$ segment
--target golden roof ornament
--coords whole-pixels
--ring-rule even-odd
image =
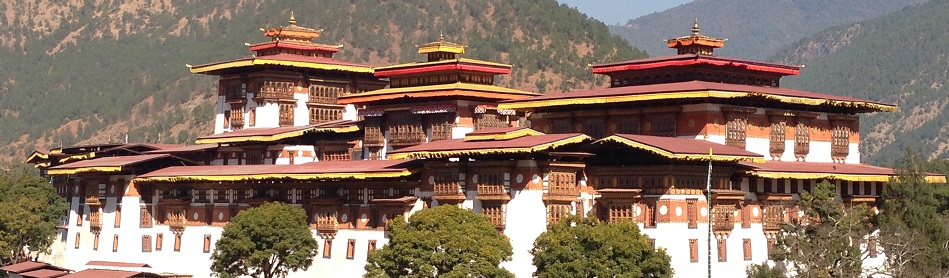
[[[686,54],[713,55],[713,49],[723,47],[726,40],[711,37],[700,34],[700,29],[698,19],[695,17],[690,35],[666,40],[667,46],[678,50],[678,54]]]

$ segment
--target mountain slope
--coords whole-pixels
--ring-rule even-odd
[[[510,63],[515,66],[512,75],[499,81],[500,85],[544,92],[592,87],[600,83],[588,70],[586,64],[643,57],[644,53],[632,48],[618,37],[610,35],[605,25],[553,0],[533,1],[371,0],[285,1],[268,0],[258,1],[234,0],[197,1],[143,0],[133,1],[101,0],[0,0],[0,58],[6,66],[0,68],[0,154],[0,161],[21,157],[29,150],[81,143],[116,141],[128,135],[130,141],[186,142],[209,132],[216,83],[213,78],[188,74],[185,63],[198,64],[250,56],[243,43],[265,40],[258,28],[285,25],[292,9],[300,25],[325,29],[319,43],[346,45],[337,58],[376,65],[421,60],[413,45],[436,40],[441,32],[450,40],[468,45],[467,57]]]
[[[674,53],[664,48],[662,40],[688,34],[692,21],[697,18],[704,34],[715,37],[729,39],[724,48],[715,52],[719,55],[755,59],[766,58],[779,49],[806,36],[832,26],[850,23],[886,14],[904,7],[921,3],[927,0],[854,0],[832,1],[808,0],[698,0],[661,12],[655,13],[630,20],[625,26],[610,26],[611,32],[624,38],[637,48],[644,49],[652,56],[660,56]]]
[[[891,162],[898,158],[907,147],[913,147],[924,159],[949,159],[949,77],[949,21],[945,17],[949,12],[949,0],[934,0],[916,7],[909,8],[878,18],[845,26],[828,29],[796,43],[780,53],[785,55],[772,57],[775,61],[793,64],[807,64],[800,76],[786,79],[782,85],[810,90],[841,94],[899,104],[900,110],[894,113],[879,113],[863,117],[861,125],[864,160],[871,163]]]

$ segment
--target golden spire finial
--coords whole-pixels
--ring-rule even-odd
[[[440,30],[440,34],[439,41],[444,41],[445,39],[444,40],[444,35],[443,30]]]
[[[694,21],[694,23],[692,28],[692,32],[693,36],[698,36],[700,30],[698,21],[697,16]]]
[[[294,13],[292,10],[291,13],[289,20],[289,24],[292,25],[296,25],[296,20],[294,14]]]

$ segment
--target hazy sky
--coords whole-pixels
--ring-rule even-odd
[[[618,23],[624,24],[631,19],[654,12],[662,11],[682,4],[692,2],[692,0],[557,0],[558,2],[563,3],[576,8],[580,11],[609,25],[614,25]]]

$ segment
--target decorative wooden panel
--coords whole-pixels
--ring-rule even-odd
[[[548,226],[552,225],[558,222],[567,216],[571,214],[572,208],[570,204],[548,204],[547,207],[547,220]]]
[[[634,217],[633,210],[633,206],[630,204],[610,204],[608,212],[608,223],[616,223],[622,220],[626,220],[633,221]]]
[[[475,130],[486,128],[504,127],[508,126],[507,120],[507,116],[501,115],[494,113],[487,112],[485,113],[475,115],[474,120]]]
[[[696,203],[698,199],[688,199],[686,200],[687,206],[687,215],[688,227],[689,229],[693,229],[697,228],[697,220],[698,216]]]
[[[727,246],[726,239],[724,238],[719,238],[718,240],[717,238],[718,261],[721,262],[726,262],[727,260]]]
[[[142,252],[151,252],[152,250],[151,236],[149,235],[143,235],[142,238]]]
[[[615,121],[616,127],[616,133],[625,134],[641,134],[641,124],[639,115],[633,115],[627,116],[617,117]]]
[[[783,205],[766,205],[763,212],[763,222],[765,231],[780,231],[780,226],[784,221],[784,217],[785,209]]]
[[[331,104],[337,104],[338,96],[344,94],[345,87],[339,86],[319,84],[310,84],[308,93],[309,97],[308,102],[314,103]]]
[[[785,151],[786,133],[786,122],[776,122],[771,124],[770,137],[770,148],[769,148],[771,156],[776,157],[781,157]]]
[[[309,124],[315,124],[338,120],[342,119],[343,109],[322,108],[318,107],[309,107]]]
[[[431,114],[427,116],[431,133],[431,141],[440,140],[447,140],[452,138],[452,129],[455,125],[455,113],[437,113],[435,114]]]
[[[366,117],[364,121],[364,139],[363,144],[370,147],[377,146],[382,146],[384,143],[384,135],[382,131],[381,124],[381,117]]]
[[[751,261],[752,259],[752,252],[751,239],[747,238],[743,239],[743,256],[745,261]]]
[[[279,103],[279,124],[281,127],[286,126],[294,126],[294,117],[295,103]]]
[[[482,214],[488,217],[492,224],[499,230],[504,230],[506,226],[505,219],[505,215],[502,202],[482,202]]]
[[[738,113],[729,113],[729,118],[726,124],[726,145],[732,146],[744,149],[746,144],[747,130],[747,125],[748,121],[746,115]]]
[[[296,85],[294,82],[276,81],[261,81],[258,86],[259,86],[259,92],[255,96],[256,98],[277,99],[293,99],[293,92]]]
[[[691,262],[697,262],[699,261],[698,248],[698,240],[696,239],[689,239],[690,259]]]
[[[796,126],[795,131],[795,146],[794,153],[797,158],[802,159],[809,153],[810,139],[810,128],[807,123],[803,122],[799,122]]]
[[[735,209],[734,205],[723,204],[714,206],[712,210],[713,224],[713,230],[718,233],[729,233],[734,227],[734,213]]]
[[[834,160],[838,162],[843,162],[849,154],[849,147],[851,130],[849,126],[843,125],[835,125],[832,131],[831,154]]]
[[[664,113],[662,114],[654,115],[652,118],[652,128],[651,135],[656,136],[673,137],[677,136],[676,113]]]
[[[235,130],[243,128],[244,124],[244,114],[243,116],[244,111],[242,106],[238,107],[233,107],[229,112],[228,118],[229,118],[230,127]]]
[[[151,210],[151,206],[147,205],[142,205],[140,209],[140,227],[145,228],[149,228],[153,226],[153,220]]]
[[[387,129],[389,133],[389,146],[408,146],[420,144],[425,141],[425,133],[421,124],[421,119],[419,115],[407,113],[390,113],[388,118]]]

